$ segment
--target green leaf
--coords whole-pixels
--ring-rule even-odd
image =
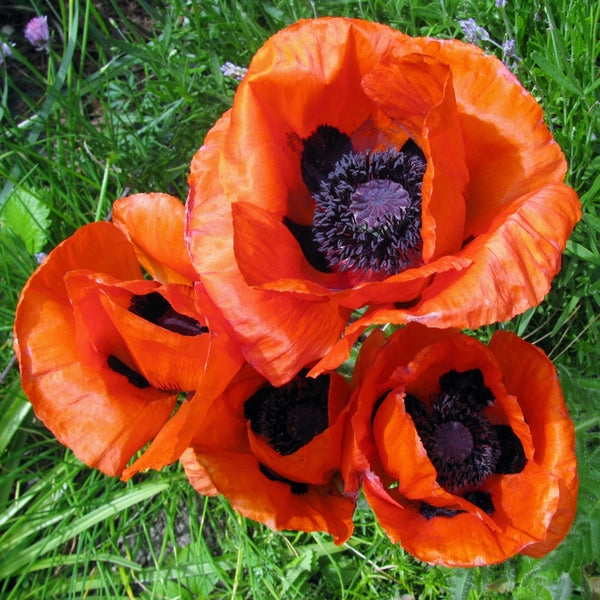
[[[20,570],[34,564],[42,555],[51,551],[108,518],[118,514],[131,506],[140,505],[147,499],[165,491],[168,487],[168,483],[147,483],[129,489],[110,501],[105,505],[67,523],[67,519],[62,520],[61,526],[53,528],[52,534],[26,547],[14,551],[0,563],[0,580],[20,572]]]
[[[21,240],[30,254],[34,254],[41,251],[47,240],[47,234],[50,224],[50,210],[46,204],[41,201],[39,195],[32,189],[19,187],[11,194],[5,206],[0,219],[0,240],[4,234],[5,228]]]
[[[0,404],[2,408],[2,413],[0,417],[0,455],[6,449],[15,433],[31,409],[31,405],[21,392],[14,395],[7,394]]]
[[[537,64],[540,67],[556,82],[563,87],[577,96],[583,96],[583,91],[578,83],[569,78],[565,73],[560,70],[560,68],[549,60],[539,52],[535,51],[531,53],[531,57]]]

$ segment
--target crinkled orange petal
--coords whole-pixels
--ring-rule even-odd
[[[393,57],[378,64],[363,80],[363,87],[367,93],[382,110],[399,125],[404,127],[421,147],[427,160],[427,167],[422,184],[422,225],[421,234],[423,242],[422,257],[426,263],[436,258],[453,253],[460,249],[464,236],[464,227],[469,175],[465,161],[464,150],[451,73],[447,66],[423,55],[412,54],[402,57]]]
[[[203,496],[217,496],[219,493],[212,483],[206,471],[196,459],[192,448],[187,448],[181,456],[180,460],[185,472],[187,478],[193,488]]]
[[[411,38],[382,25],[358,20],[327,18],[311,21],[301,21],[270,38],[254,56],[244,80],[238,88],[220,167],[220,176],[228,198],[233,201],[255,198],[264,208],[280,215],[287,214],[294,222],[309,222],[312,218],[312,201],[300,174],[300,156],[294,149],[293,137],[297,140],[308,138],[320,125],[329,124],[349,135],[361,127],[373,112],[372,104],[361,88],[361,78],[392,46],[404,44],[415,48]],[[300,82],[302,93],[298,93]]]
[[[218,305],[239,342],[246,359],[250,363],[275,385],[281,385],[292,379],[301,368],[324,355],[339,337],[343,330],[351,311],[325,299],[308,303],[289,295],[283,295],[276,292],[258,290],[247,286],[239,272],[226,273],[210,273],[202,276],[202,282],[209,296],[218,300]]]
[[[134,247],[139,261],[153,278],[163,283],[177,283],[188,284],[198,278],[191,264],[184,241],[185,207],[176,197],[160,193],[140,193],[119,199],[113,203],[112,220],[127,236]]]
[[[178,460],[192,440],[205,415],[212,410],[213,401],[223,392],[242,367],[244,362],[237,346],[223,331],[211,331],[209,349],[206,357],[203,376],[197,383],[194,393],[188,396],[175,413],[167,422],[142,455],[131,465],[124,470],[122,480],[128,480],[138,472],[148,469],[159,470],[166,465]],[[212,322],[208,318],[209,329]]]
[[[528,344],[510,332],[497,331],[488,346],[496,355],[504,373],[504,382],[509,392],[518,394],[520,406],[531,429],[535,451],[535,462],[558,478],[560,489],[559,505],[553,516],[546,539],[524,549],[521,553],[540,558],[556,547],[569,531],[575,516],[577,499],[578,483],[574,427],[566,406],[555,368],[542,351]]]
[[[496,534],[492,531],[475,506],[472,511],[458,514],[451,518],[438,517],[428,520],[419,513],[418,506],[407,500],[390,493],[373,473],[366,473],[363,482],[363,487],[366,498],[376,514],[379,521],[393,543],[401,543],[404,548],[425,562],[447,566],[463,567],[484,566],[501,562],[518,551],[518,543],[511,539],[513,532],[509,531],[506,538],[503,533]],[[520,542],[522,548],[523,543],[522,538]]]
[[[245,516],[263,523],[274,529],[298,529],[304,531],[326,531],[332,534],[337,543],[342,543],[351,535],[354,502],[341,494],[334,479],[323,485],[309,485],[307,493],[299,494],[292,493],[290,484],[271,480],[260,471],[258,458],[253,454],[248,435],[247,421],[244,416],[244,402],[267,382],[249,365],[245,365],[221,396],[214,401],[210,409],[198,423],[191,445],[192,452],[186,451],[182,459],[186,472],[192,474],[190,481],[201,494],[205,490],[220,493],[228,498],[233,508]],[[338,401],[332,398],[334,405]]]
[[[229,500],[232,507],[245,517],[262,523],[275,530],[324,531],[333,535],[335,544],[341,544],[348,540],[353,530],[352,516],[354,511],[354,502],[338,493],[331,483],[330,490],[324,486],[310,486],[305,494],[293,494],[288,484],[277,481],[271,481],[260,472],[258,460],[253,455],[225,450],[210,452],[194,448],[195,459],[204,473],[209,477],[215,489]],[[186,471],[190,469],[190,453],[186,457]],[[207,488],[203,479],[199,492]]]
[[[32,276],[24,288],[19,301],[15,322],[15,345],[19,359],[23,387],[33,406],[36,414],[55,435],[60,442],[71,448],[82,461],[110,475],[118,475],[134,453],[156,434],[174,407],[178,395],[161,392],[151,387],[141,389],[128,382],[126,377],[107,367],[105,355],[100,355],[90,347],[85,354],[86,362],[81,362],[82,356],[76,347],[74,318],[64,281],[66,272],[81,269],[105,272],[122,279],[141,279],[141,272],[134,253],[125,236],[112,224],[101,222],[85,226],[54,249]]]
[[[189,189],[186,207],[186,223],[185,230],[186,242],[194,267],[199,273],[228,271],[235,268],[233,249],[233,228],[231,212],[231,204],[225,195],[218,174],[221,147],[230,124],[231,109],[220,118],[208,133],[201,148],[197,152],[192,159],[188,181]]]
[[[417,322],[433,327],[477,328],[487,323],[507,320],[541,302],[549,290],[552,279],[560,268],[561,254],[571,231],[581,214],[577,195],[570,187],[559,183],[549,185],[510,204],[493,220],[488,231],[479,234],[456,256],[472,261],[471,267],[460,271],[448,271],[437,276],[423,292],[420,301],[410,308],[397,309],[392,305],[376,307],[346,329],[346,336],[374,324]]]
[[[502,62],[479,48],[456,40],[437,40],[416,37],[415,41],[425,53],[450,66],[465,149],[465,155],[470,177],[467,207],[467,235],[472,234],[483,221],[489,222],[504,204],[548,185],[562,181],[566,173],[566,164],[562,152],[545,124],[542,108]]]
[[[437,273],[464,269],[471,263],[467,260],[452,256],[444,256],[433,262],[389,277],[382,281],[367,282],[348,287],[347,277],[341,273],[328,274],[317,271],[307,262],[296,240],[285,225],[273,215],[259,207],[247,202],[237,202],[232,205],[235,253],[238,265],[246,283],[256,289],[276,291],[298,295],[298,299],[306,302],[330,298],[344,307],[356,309],[370,303],[407,302],[414,300]]]

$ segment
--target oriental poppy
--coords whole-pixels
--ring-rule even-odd
[[[343,482],[340,476],[342,446],[351,388],[344,378],[335,372],[323,374],[316,378],[306,378],[303,372],[281,387],[273,387],[250,366],[246,365],[221,396],[214,401],[210,410],[198,428],[190,448],[186,450],[181,459],[189,480],[195,489],[205,495],[223,494],[242,515],[278,530],[324,531],[333,535],[336,543],[341,544],[349,538],[353,530],[352,519],[355,504],[354,498],[342,494]]]
[[[416,321],[432,327],[472,328],[509,318],[542,301],[559,266],[561,253],[581,211],[577,195],[563,181],[567,168],[563,154],[545,124],[540,106],[503,64],[476,47],[457,41],[410,37],[383,25],[345,18],[324,18],[300,22],[276,34],[258,51],[236,93],[232,109],[219,119],[192,161],[186,231],[190,255],[209,296],[221,310],[249,361],[276,385],[287,380],[304,365],[335,348],[320,368],[335,368],[367,325]],[[346,328],[351,311],[368,306],[362,317]]]
[[[241,366],[241,355],[229,338],[209,331],[209,316],[198,308],[209,304],[185,277],[192,272],[183,243],[183,205],[173,197],[140,195],[121,200],[115,207],[121,226],[137,244],[131,243],[120,229],[111,223],[99,222],[83,227],[53,250],[25,285],[18,304],[14,328],[16,353],[19,360],[23,387],[37,415],[63,444],[71,448],[82,461],[110,475],[119,475],[135,452],[155,437],[159,437],[131,472],[147,466],[159,467],[178,458],[189,441],[182,432],[182,416],[191,412],[200,415]],[[152,246],[158,246],[156,241],[144,239],[145,223],[149,223],[149,207],[155,202],[162,206],[162,254],[165,264],[159,263]],[[149,270],[165,275],[164,284],[144,279],[133,246],[149,263]],[[176,407],[179,393],[198,389],[207,390],[202,401],[185,401],[170,421],[169,417]],[[177,443],[185,444],[177,455]]]
[[[423,561],[450,566],[477,566],[497,563],[519,552],[540,558],[555,547],[566,536],[575,515],[578,484],[573,428],[553,365],[542,351],[509,332],[496,331],[488,347],[462,334],[410,324],[384,341],[378,330],[375,334],[381,350],[373,353],[356,389],[343,471],[348,493],[354,493],[362,481],[365,495],[387,535]]]

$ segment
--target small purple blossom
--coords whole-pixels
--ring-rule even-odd
[[[228,61],[219,68],[225,76],[234,78],[239,81],[241,81],[247,72],[247,68],[238,66],[234,64]]]
[[[504,42],[502,47],[503,53],[504,58],[508,58],[516,56],[516,43],[515,39],[509,39]]]
[[[39,50],[45,49],[48,53],[49,49],[49,41],[50,35],[46,16],[38,16],[40,17],[35,17],[28,22],[25,28],[24,34],[27,40]]]
[[[12,46],[15,44],[10,44],[3,41],[0,45],[0,65],[2,65],[4,61],[4,59],[10,57],[12,54]]]
[[[506,5],[506,0],[495,0],[496,7],[499,8],[504,8]]]
[[[473,18],[468,18],[470,19],[460,21],[460,25],[463,32],[465,36],[466,41],[470,43],[474,43],[479,40],[483,40],[485,41],[490,39],[489,34],[485,28],[479,26]]]

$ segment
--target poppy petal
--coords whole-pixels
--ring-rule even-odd
[[[125,237],[113,224],[101,222],[85,226],[54,249],[26,284],[18,304],[15,322],[15,345],[19,359],[23,387],[31,402],[37,415],[65,446],[69,446],[82,461],[110,475],[118,475],[133,454],[156,434],[174,407],[178,394],[164,393],[151,387],[139,388],[106,364],[106,355],[100,355],[90,346],[85,355],[88,359],[84,364],[75,339],[75,322],[64,279],[66,272],[81,268],[110,273],[116,277],[127,279],[142,278],[134,252]]]
[[[197,383],[195,389],[179,407],[177,411],[165,424],[142,455],[131,465],[124,470],[122,480],[128,480],[136,473],[149,469],[159,470],[168,464],[175,462],[189,446],[198,426],[208,412],[212,410],[213,400],[220,395],[242,367],[243,359],[237,347],[227,335],[221,331],[211,331],[210,343],[202,377]]]
[[[545,540],[527,547],[521,553],[536,557],[543,556],[556,547],[568,532],[575,517],[578,487],[578,480],[575,450],[575,435],[574,428],[567,409],[556,372],[552,364],[540,349],[534,349],[514,334],[509,332],[497,331],[490,342],[490,347],[496,355],[503,369],[505,385],[509,391],[519,390],[519,403],[531,428],[535,450],[535,460],[545,469],[557,477],[560,487],[560,496],[559,505],[555,512]],[[543,410],[539,407],[543,401]]]
[[[340,494],[325,491],[319,486],[312,486],[304,493],[292,493],[288,484],[281,481],[271,480],[261,472],[258,460],[252,455],[232,452],[224,450],[216,454],[207,454],[200,449],[194,451],[194,458],[202,470],[209,478],[217,491],[227,497],[233,508],[245,517],[262,523],[275,530],[325,531],[333,535],[335,543],[339,545],[348,540],[353,531],[352,516],[354,509],[354,502]],[[189,452],[186,456],[186,472],[190,469],[190,456]],[[202,487],[196,491],[202,492]]]
[[[184,235],[185,207],[177,198],[165,194],[157,193],[146,194],[141,193],[118,199],[113,205],[112,219],[114,224],[124,232],[134,247],[139,261],[155,280],[165,283],[177,283],[188,284],[198,278],[191,264],[185,245]]]
[[[466,202],[469,174],[465,162],[462,136],[452,81],[452,74],[447,66],[422,55],[410,55],[380,62],[363,80],[363,89],[386,114],[405,129],[421,146],[427,160],[427,165],[422,188],[422,219],[423,259],[426,263],[438,257],[453,253],[460,249],[464,236]]]
[[[380,351],[374,354],[370,350],[371,368],[364,371],[353,397],[356,406],[351,422],[352,442],[345,445],[346,455],[343,473],[351,492],[358,476],[362,477],[365,496],[392,541],[400,541],[407,550],[422,560],[448,566],[473,566],[497,563],[519,552],[536,556],[543,556],[564,538],[574,518],[577,489],[577,479],[573,429],[553,366],[541,351],[509,332],[497,332],[488,347],[465,335],[410,324],[392,335]],[[446,373],[469,373],[477,369],[494,401],[491,405],[482,407],[490,424],[507,423],[521,442],[527,460],[518,472],[493,471],[475,485],[479,494],[489,497],[489,507],[469,495],[469,483],[455,494],[442,487],[422,435],[438,435],[438,421],[423,417],[405,407],[405,398],[422,399],[424,410],[428,412],[427,403],[444,389],[444,411],[453,410],[448,385]],[[466,413],[446,412],[444,418],[454,422],[472,418]]]
[[[487,231],[475,237],[457,256],[472,262],[470,267],[460,271],[449,271],[436,276],[430,285],[423,291],[419,302],[407,309],[397,309],[391,305],[376,307],[346,329],[346,336],[374,324],[419,322],[431,327],[466,327],[475,329],[487,323],[508,320],[530,307],[540,303],[549,290],[551,281],[560,268],[561,254],[565,247],[568,236],[581,214],[576,194],[570,187],[560,183],[547,186],[510,204],[496,217]],[[497,302],[484,302],[485,298],[498,298]]]
[[[490,222],[504,204],[543,187],[563,180],[566,173],[566,164],[563,154],[545,124],[542,108],[501,61],[487,54],[480,48],[454,40],[437,40],[417,38],[422,51],[451,67],[465,149],[466,160],[470,176],[467,209],[467,236],[472,234],[478,222]]]
[[[219,300],[218,305],[239,343],[247,361],[269,379],[273,385],[281,385],[291,379],[300,369],[324,355],[339,337],[349,317],[350,311],[332,302],[325,300],[307,303],[290,296],[283,296],[276,292],[258,290],[247,286],[240,273],[210,273],[202,276],[202,282],[209,296]]]

